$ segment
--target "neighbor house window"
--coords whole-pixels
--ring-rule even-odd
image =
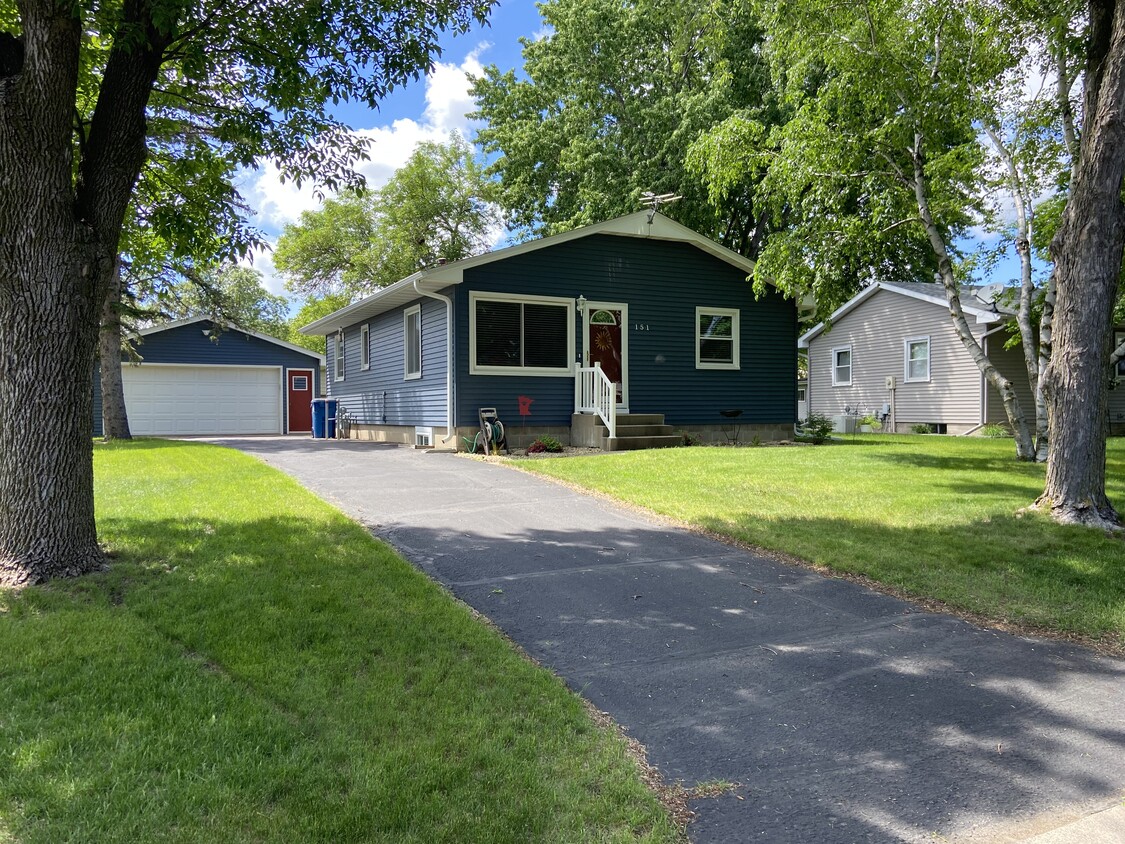
[[[575,350],[575,315],[573,300],[538,296],[512,296],[501,294],[470,293],[470,344],[472,351],[470,370],[471,374],[524,374],[554,376],[572,376]]]
[[[345,374],[344,345],[344,336],[342,331],[338,331],[334,338],[334,358],[335,380],[339,381],[344,380]]]
[[[696,307],[696,367],[712,369],[739,369],[739,309]]]
[[[924,382],[930,380],[930,337],[923,337],[907,338],[904,342],[904,373],[906,382]]]
[[[370,346],[369,339],[370,341],[369,325],[363,324],[360,330],[360,352],[361,370],[368,370],[370,367],[371,359]]]
[[[1114,350],[1123,343],[1125,343],[1125,332],[1116,332],[1114,339]],[[1122,359],[1118,361],[1116,368],[1116,374],[1121,377],[1125,377],[1125,356]]]
[[[832,361],[832,380],[833,386],[850,386],[852,375],[852,351],[850,347],[831,349]]]
[[[420,306],[414,306],[407,309],[404,313],[404,379],[416,379],[421,377],[421,345]]]

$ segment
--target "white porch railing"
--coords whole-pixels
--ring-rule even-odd
[[[616,438],[616,386],[606,375],[601,368],[600,363],[595,362],[593,367],[576,366],[575,389],[575,413],[596,413],[607,428],[609,438]]]

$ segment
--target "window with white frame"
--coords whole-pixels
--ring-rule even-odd
[[[832,363],[832,386],[850,386],[852,378],[852,350],[850,346],[831,349]]]
[[[904,381],[909,382],[926,382],[930,380],[930,337],[920,337],[908,338],[904,340]]]
[[[696,367],[707,369],[738,369],[740,365],[739,356],[740,335],[739,328],[739,309],[696,307]]]
[[[365,324],[360,327],[360,361],[362,370],[366,370],[370,369],[371,358],[369,325]]]
[[[470,296],[470,374],[524,374],[554,376],[569,376],[573,374],[575,319],[573,300],[541,296],[519,296],[474,292]]]
[[[333,355],[334,360],[335,380],[339,381],[344,380],[345,374],[344,343],[344,335],[342,330],[337,332],[334,338]]]
[[[421,350],[421,319],[420,306],[416,305],[406,309],[404,313],[404,380],[416,379],[421,377]]]
[[[1125,356],[1117,362],[1116,373],[1118,377],[1125,377]],[[1123,343],[1125,343],[1125,332],[1116,332],[1114,338],[1114,350]]]

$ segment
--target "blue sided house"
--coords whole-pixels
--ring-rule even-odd
[[[514,448],[547,434],[571,445],[599,446],[608,450],[680,444],[683,431],[704,440],[791,438],[797,412],[797,304],[773,289],[756,298],[746,277],[754,269],[751,261],[654,211],[642,211],[602,223],[423,270],[300,329],[305,334],[327,336],[327,388],[347,413],[352,438],[463,449],[479,428],[479,410],[494,407]]]
[[[140,330],[137,350],[141,358],[139,364],[124,357],[121,364],[126,407],[133,435],[229,435],[311,433],[311,400],[317,396],[324,361],[320,354],[257,332],[228,327],[221,329],[208,318],[191,318]],[[93,421],[94,435],[101,435],[103,428],[100,378],[95,371]]]

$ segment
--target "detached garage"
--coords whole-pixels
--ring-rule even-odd
[[[175,322],[139,331],[141,363],[122,362],[123,387],[131,432],[135,435],[229,435],[307,433],[311,431],[310,401],[318,394],[323,358],[308,350],[256,332],[230,328],[219,332],[206,317]],[[103,432],[100,379],[95,373],[93,432],[98,436]]]

